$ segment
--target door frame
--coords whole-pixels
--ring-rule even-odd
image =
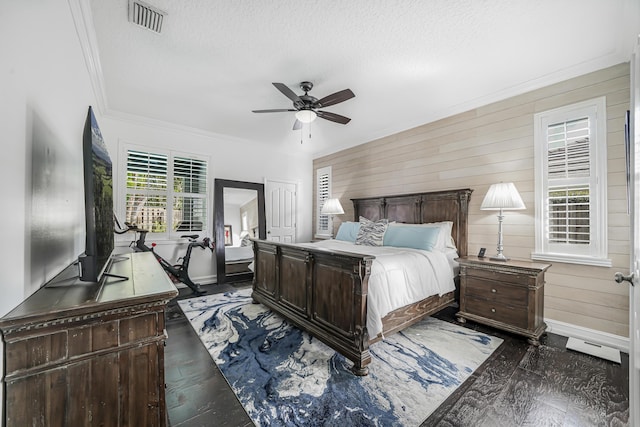
[[[631,113],[628,154],[628,178],[629,192],[632,196],[630,202],[630,225],[631,229],[630,238],[630,263],[629,272],[633,274],[632,283],[629,287],[629,334],[630,338],[629,359],[629,425],[640,425],[640,193],[640,143],[640,38],[638,38],[630,61],[631,89]]]

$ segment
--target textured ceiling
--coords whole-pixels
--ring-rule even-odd
[[[128,0],[88,0],[95,32],[95,47],[101,66],[97,71],[105,98],[105,113],[120,117],[140,117],[238,139],[257,141],[270,146],[320,155],[379,138],[503,98],[628,60],[625,18],[631,0],[395,0],[338,0],[231,1],[225,0],[146,0],[151,5],[168,12],[161,35],[128,23]],[[253,109],[290,108],[292,103],[270,83],[283,82],[300,95],[299,83],[307,79],[316,85],[310,93],[318,98],[349,87],[357,97],[325,109],[352,118],[350,124],[342,125],[318,119],[303,131],[292,131],[294,113],[254,114]]]

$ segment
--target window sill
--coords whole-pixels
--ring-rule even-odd
[[[538,261],[557,262],[573,264],[603,267],[612,267],[612,263],[610,259],[566,254],[538,253],[531,253],[531,260]]]

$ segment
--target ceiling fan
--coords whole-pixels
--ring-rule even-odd
[[[313,87],[313,83],[305,81],[300,83],[300,88],[304,91],[304,95],[296,95],[289,87],[282,83],[272,83],[275,87],[292,101],[294,108],[284,109],[252,110],[255,113],[291,112],[295,111],[296,120],[294,123],[293,130],[297,130],[302,128],[303,123],[310,123],[318,117],[341,124],[347,124],[351,119],[342,115],[320,110],[318,109],[341,103],[356,96],[350,89],[346,89],[319,99],[307,94]]]

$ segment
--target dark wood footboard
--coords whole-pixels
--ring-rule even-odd
[[[368,371],[367,365],[372,361],[369,352],[369,337],[366,327],[368,282],[373,256],[354,254],[266,241],[254,241],[255,260],[253,290],[252,296],[254,300],[267,306],[343,355],[354,363],[353,372],[357,375],[366,375]]]

